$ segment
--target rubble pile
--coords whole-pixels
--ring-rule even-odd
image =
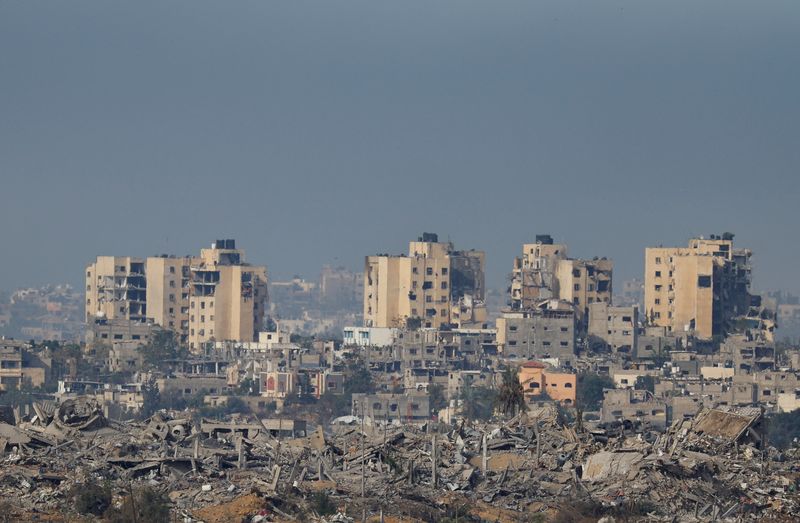
[[[302,438],[280,439],[261,420],[245,417],[231,418],[227,423],[193,419],[185,413],[158,413],[143,422],[117,422],[106,419],[97,403],[81,398],[58,404],[38,403],[32,419],[14,424],[0,423],[0,447],[3,451],[0,492],[30,519],[36,514],[63,513],[75,488],[92,481],[111,484],[117,499],[141,484],[167,492],[175,514],[187,521],[247,521],[348,521],[381,514],[403,517],[405,521],[435,521],[461,512],[462,520],[528,521],[534,514],[550,515],[577,503],[623,509],[652,521],[689,521],[757,519],[767,517],[790,520],[800,517],[800,463],[797,449],[781,452],[766,445],[759,427],[760,410],[705,409],[693,419],[676,421],[666,433],[626,434],[589,426],[574,427],[563,423],[554,407],[533,409],[502,423],[460,423],[441,433],[435,425],[379,425],[356,419],[325,434],[321,428]],[[324,511],[320,499],[336,508]]]

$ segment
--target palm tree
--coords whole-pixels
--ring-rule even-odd
[[[516,414],[520,411],[526,410],[523,388],[519,381],[518,369],[509,367],[504,372],[502,378],[502,383],[499,388],[497,400],[501,410],[506,415],[510,413]]]

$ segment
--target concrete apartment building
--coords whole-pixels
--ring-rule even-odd
[[[412,392],[403,394],[383,393],[366,394],[360,393],[352,394],[352,415],[371,419],[377,421],[389,422],[395,420],[402,423],[408,423],[423,422],[429,420],[431,415],[428,392]]]
[[[612,303],[612,287],[613,261],[603,258],[596,258],[592,260],[570,259],[567,254],[567,246],[563,244],[556,244],[550,235],[537,235],[535,244],[524,244],[522,256],[515,258],[510,289],[512,310],[522,310],[534,307],[543,300],[555,298],[567,301],[573,304],[579,319],[584,320],[589,305],[597,302]]]
[[[382,255],[366,257],[364,275],[364,326],[369,327],[400,327],[411,326],[434,328],[453,323],[453,305],[461,306],[460,298],[470,295],[473,300],[483,302],[485,287],[484,275],[485,255],[482,251],[456,251],[451,242],[439,242],[437,234],[425,233],[418,241],[409,242],[409,256],[396,256]]]
[[[638,307],[634,306],[624,307],[615,307],[605,302],[597,302],[589,305],[588,334],[602,339],[615,354],[621,354],[630,357],[635,356],[639,333]]]
[[[733,250],[733,234],[726,233],[720,236],[713,235],[708,239],[695,237],[689,241],[688,247],[647,248],[645,254],[645,311],[649,323],[677,332],[693,331],[699,339],[710,339],[716,335],[725,335],[726,323],[736,316],[746,314],[751,304],[751,296],[749,292],[751,273],[749,261],[752,253],[748,250]]]
[[[146,285],[145,272],[145,262],[142,258],[107,256],[98,256],[95,262],[86,267],[86,322],[91,323],[95,318],[116,319],[122,319],[139,322],[145,322],[147,318]]]
[[[237,249],[233,239],[213,241],[211,248],[202,249],[199,258],[162,256],[144,259],[127,257],[100,256],[86,268],[86,319],[90,331],[102,331],[99,335],[89,334],[86,338],[101,338],[104,325],[116,325],[118,330],[124,331],[119,322],[155,324],[177,333],[180,341],[197,353],[205,342],[218,340],[253,341],[263,325],[268,300],[266,267],[246,264],[244,251]]]
[[[188,318],[190,290],[190,277],[191,259],[187,257],[162,256],[147,258],[145,263],[147,316],[155,323],[176,333],[180,342],[184,344],[188,343],[189,323]]]
[[[204,343],[214,340],[254,341],[264,322],[268,297],[266,268],[262,266],[252,266],[244,262],[244,251],[235,248],[235,240],[218,240],[208,249],[202,249],[200,258],[194,261],[191,270],[189,305],[189,325],[188,346],[191,351],[199,351]]]
[[[561,302],[550,300],[556,304],[549,308],[543,306],[535,309],[506,312],[496,320],[497,332],[497,345],[504,358],[527,359],[557,358],[564,364],[570,364],[575,357],[576,347],[575,313],[568,305],[558,306]]]

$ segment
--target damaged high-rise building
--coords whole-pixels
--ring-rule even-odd
[[[244,251],[237,249],[233,239],[216,240],[209,249],[202,249],[199,257],[158,256],[144,259],[127,257],[100,256],[86,268],[86,318],[89,331],[96,324],[106,323],[111,320],[157,324],[176,333],[180,341],[193,351],[200,351],[204,343],[217,340],[253,341],[263,325],[268,297],[266,267],[245,264]]]
[[[661,247],[647,248],[645,252],[645,318],[650,324],[665,327],[670,331],[681,332],[693,332],[698,338],[705,339],[724,335],[729,331],[731,322],[735,317],[746,315],[755,298],[750,294],[751,270],[750,264],[751,250],[733,248],[733,234],[727,233],[706,238],[692,238],[687,247]]]
[[[364,275],[364,324],[368,327],[393,327],[416,326],[437,328],[442,325],[478,323],[485,320],[485,307],[484,303],[485,283],[484,279],[485,255],[483,251],[457,251],[451,242],[439,242],[437,234],[426,233],[417,240],[409,243],[409,254],[397,256],[379,255],[366,257]]]
[[[574,307],[577,317],[582,320],[587,316],[587,309],[590,304],[599,302],[611,303],[613,262],[605,258],[595,258],[591,260],[572,259],[568,257],[567,245],[555,243],[550,235],[537,235],[535,243],[523,245],[523,256],[515,258],[510,287],[510,305],[512,310],[528,310],[536,308],[539,302],[554,298],[570,302]]]

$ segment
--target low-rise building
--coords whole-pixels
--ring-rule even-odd
[[[528,402],[533,401],[545,394],[552,400],[562,402],[568,405],[574,405],[576,400],[577,386],[577,376],[573,373],[559,372],[542,363],[535,361],[529,361],[520,366],[518,372],[519,381]]]
[[[597,337],[603,340],[614,354],[619,354],[626,357],[634,357],[637,346],[639,327],[639,311],[637,306],[621,307],[615,307],[606,302],[595,302],[588,305],[589,316],[588,327],[588,335]]]
[[[367,394],[359,393],[352,395],[352,415],[357,416],[362,416],[373,420],[390,422],[396,420],[401,423],[425,422],[430,419],[430,406],[428,394],[411,392],[402,394],[384,393]]]
[[[556,357],[566,364],[575,359],[575,317],[572,308],[559,307],[557,301],[553,306],[544,305],[538,309],[505,312],[503,316],[497,319],[497,345],[504,358],[521,359],[527,360]]]

